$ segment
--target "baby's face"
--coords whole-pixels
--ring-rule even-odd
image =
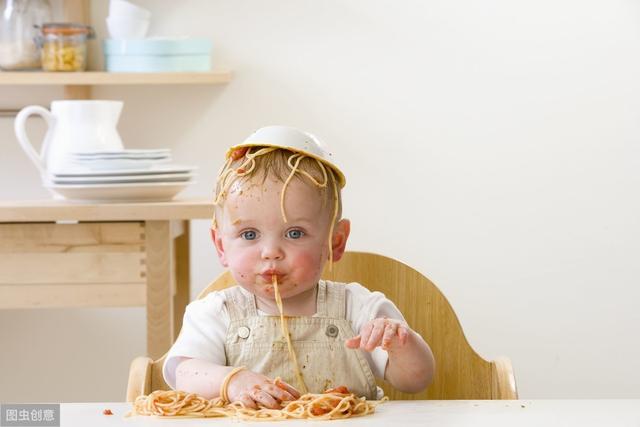
[[[328,256],[328,236],[331,218],[330,206],[323,205],[321,195],[316,189],[297,179],[291,180],[286,190],[284,199],[287,222],[283,221],[280,204],[283,182],[267,178],[263,185],[250,182],[233,184],[223,206],[218,231],[222,249],[218,245],[220,260],[230,271],[238,284],[260,298],[274,299],[272,277],[276,275],[280,293],[283,299],[295,296],[311,289],[317,284]]]

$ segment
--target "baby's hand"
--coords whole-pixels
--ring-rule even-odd
[[[263,375],[247,370],[243,370],[232,376],[227,388],[227,393],[231,402],[239,401],[249,408],[257,409],[259,406],[273,409],[277,409],[281,408],[281,402],[294,400],[300,397],[300,393],[292,386],[280,380],[274,381]]]
[[[353,349],[362,349],[369,352],[373,351],[376,347],[380,347],[385,350],[391,350],[403,346],[407,341],[409,333],[408,327],[403,323],[395,319],[381,318],[376,318],[366,323],[362,328],[359,335],[353,337],[345,341],[346,347]]]

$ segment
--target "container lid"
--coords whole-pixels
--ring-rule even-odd
[[[178,38],[169,38],[159,37],[157,38],[135,39],[104,39],[103,46],[105,55],[204,55],[209,55],[212,48],[212,44],[211,40],[203,38],[190,38],[186,37]]]
[[[78,23],[43,23],[41,29],[42,33],[46,35],[52,34],[53,35],[86,35],[91,38],[94,36],[94,29],[90,26]]]

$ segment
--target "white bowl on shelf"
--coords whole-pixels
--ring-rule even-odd
[[[139,18],[143,19],[150,20],[151,16],[151,12],[147,9],[141,7],[131,2],[124,0],[111,0],[109,6],[109,16],[120,17],[125,16]]]
[[[114,39],[141,39],[145,37],[148,31],[150,23],[148,19],[126,16],[108,16],[106,19],[106,24],[110,37]]]

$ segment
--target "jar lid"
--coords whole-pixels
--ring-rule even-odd
[[[91,39],[95,34],[93,29],[91,26],[78,23],[43,23],[41,29],[43,34],[68,35],[86,35]]]

